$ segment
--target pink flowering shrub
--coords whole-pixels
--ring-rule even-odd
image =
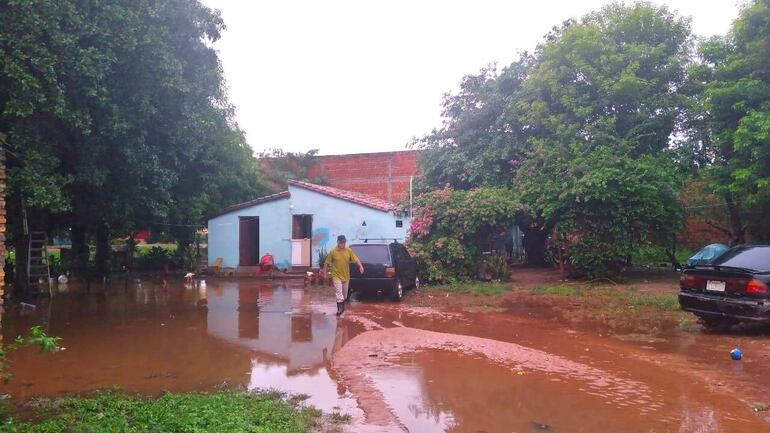
[[[509,228],[522,216],[526,214],[527,209],[516,202],[510,190],[502,188],[481,188],[467,191],[463,190],[454,190],[448,187],[421,195],[416,200],[416,210],[410,226],[410,237],[407,241],[407,248],[420,265],[420,272],[422,281],[444,283],[474,277],[482,253],[486,248],[489,235],[500,228]]]

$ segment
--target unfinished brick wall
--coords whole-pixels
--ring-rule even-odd
[[[419,175],[418,157],[419,151],[410,150],[404,151],[318,156],[318,165],[310,169],[308,175],[312,177],[322,175],[326,177],[328,185],[336,188],[358,192],[393,202],[408,198],[410,177]]]

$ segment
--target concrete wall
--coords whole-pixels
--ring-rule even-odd
[[[360,242],[365,238],[382,238],[404,240],[407,236],[409,224],[409,218],[397,218],[390,212],[381,211],[290,185],[289,190],[291,194],[290,200],[292,207],[292,214],[313,214],[313,229],[312,254],[313,266],[318,266],[317,259],[317,253],[323,247],[328,251],[336,245],[336,237],[341,234],[345,235],[349,243]],[[397,228],[395,222],[400,219],[403,223],[403,228]]]
[[[239,217],[258,216],[260,223],[260,256],[268,252],[272,253],[279,268],[285,268],[290,265],[291,253],[291,243],[292,215],[307,214],[313,215],[312,264],[318,266],[317,256],[319,249],[324,248],[328,251],[336,245],[336,237],[340,234],[345,234],[349,243],[358,242],[365,238],[382,238],[404,240],[408,234],[409,218],[397,218],[393,213],[381,211],[294,186],[289,186],[291,197],[263,203],[247,208],[236,210],[208,221],[208,261],[210,266],[219,257],[224,258],[223,267],[237,267],[239,259]],[[396,227],[396,220],[401,220],[404,225],[400,228]]]
[[[212,265],[215,260],[220,257],[224,259],[223,266],[236,268],[239,263],[239,217],[259,217],[259,234],[260,240],[259,253],[260,257],[269,251],[275,258],[276,263],[281,269],[289,266],[291,242],[291,217],[289,211],[289,198],[283,198],[267,202],[221,215],[208,221],[208,264]]]

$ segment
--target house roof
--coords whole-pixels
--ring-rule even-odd
[[[241,203],[236,204],[231,206],[224,209],[220,212],[212,217],[212,218],[226,214],[233,211],[249,207],[263,203],[276,200],[290,197],[289,191],[283,191],[281,192],[261,197],[256,199]]]
[[[386,212],[392,211],[396,209],[396,205],[385,200],[379,198],[356,192],[344,190],[332,187],[294,180],[288,180],[287,183],[293,186],[305,189],[335,198],[347,201],[367,207]],[[272,201],[290,197],[290,191],[284,191],[277,193],[265,196],[252,200],[227,207],[217,214],[210,218],[214,218],[231,212],[237,210]]]
[[[357,192],[340,189],[328,186],[314,184],[306,182],[294,180],[287,180],[288,184],[339,199],[347,201],[367,207],[386,212],[395,210],[396,206],[394,204],[382,199]]]

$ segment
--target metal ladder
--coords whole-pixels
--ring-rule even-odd
[[[40,294],[40,280],[44,277],[50,293],[52,289],[50,282],[50,266],[47,248],[47,234],[44,232],[35,232],[33,231],[29,233],[28,266],[29,289],[30,293]]]

